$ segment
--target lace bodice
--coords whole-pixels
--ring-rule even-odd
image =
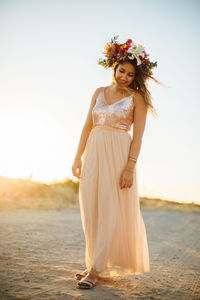
[[[106,100],[105,98],[104,89],[102,89],[102,90],[99,94],[96,100],[96,103],[93,108],[92,112],[93,126],[99,125],[103,125],[120,128],[126,131],[129,131],[133,122],[133,115],[134,105],[133,100],[134,94],[133,94],[122,99],[114,103],[109,105]]]

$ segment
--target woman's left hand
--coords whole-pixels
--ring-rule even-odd
[[[120,188],[121,189],[126,188],[130,188],[132,186],[133,182],[133,175],[134,169],[131,169],[125,168],[122,173],[120,177],[120,182],[119,180]]]

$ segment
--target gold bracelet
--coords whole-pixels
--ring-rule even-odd
[[[128,161],[134,161],[136,164],[137,161],[138,160],[134,158],[129,156]]]

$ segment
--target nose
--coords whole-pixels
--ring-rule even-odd
[[[122,80],[126,81],[127,79],[127,78],[126,74],[123,74],[121,78]]]

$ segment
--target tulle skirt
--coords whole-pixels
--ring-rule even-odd
[[[88,137],[82,162],[81,175],[79,183],[79,200],[82,225],[85,237],[85,262],[86,266],[89,271],[93,268],[98,272],[102,273],[107,272],[111,275],[118,275],[139,274],[150,271],[148,246],[145,226],[140,209],[137,184],[137,165],[135,166],[133,180],[133,185],[129,188],[120,189],[119,181],[121,173],[126,165],[129,153],[131,141],[131,135],[126,131],[106,126],[95,126],[90,133]]]

